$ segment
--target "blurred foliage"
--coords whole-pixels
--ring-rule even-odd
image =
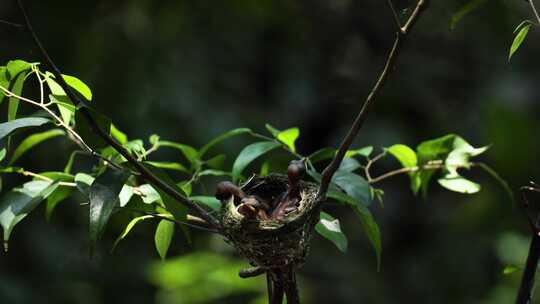
[[[135,138],[146,138],[155,133],[161,137],[199,147],[224,130],[245,126],[262,132],[261,122],[268,122],[280,129],[298,125],[303,135],[294,143],[301,154],[337,144],[378,72],[393,38],[391,13],[378,1],[235,1],[224,3],[201,1],[155,1],[133,0],[117,2],[101,1],[78,3],[59,1],[27,3],[41,37],[63,71],[84,80],[93,88],[93,104],[112,118],[121,130]],[[539,64],[537,31],[532,30],[509,66],[507,60],[515,26],[530,15],[526,1],[488,1],[459,20],[452,31],[448,30],[453,16],[470,1],[434,3],[419,24],[373,114],[354,145],[390,146],[398,141],[411,146],[423,139],[454,132],[475,143],[492,144],[485,158],[515,188],[540,175],[535,162],[539,151],[534,137],[540,130],[537,79]],[[457,196],[433,187],[425,203],[421,203],[404,188],[405,178],[384,182],[385,206],[371,205],[383,233],[381,270],[377,273],[368,244],[358,228],[356,215],[334,205],[327,210],[340,219],[342,229],[348,232],[348,253],[344,255],[316,236],[309,261],[302,270],[301,288],[309,295],[309,303],[399,303],[507,303],[513,300],[520,272],[503,275],[503,268],[518,261],[504,258],[499,252],[519,253],[527,248],[527,225],[518,207],[511,205],[501,189],[481,173],[471,172],[469,178],[488,182],[475,196]],[[10,243],[10,253],[0,255],[0,293],[5,303],[154,303],[169,291],[148,277],[146,268],[159,258],[154,252],[153,235],[157,222],[140,222],[112,256],[107,251],[131,217],[119,213],[113,214],[104,240],[97,246],[95,259],[89,261],[85,244],[87,213],[77,205],[85,200],[77,196],[53,213],[50,224],[44,223],[44,205],[30,215]],[[64,166],[71,144],[54,137],[48,144],[39,145],[19,159],[19,164],[42,172]],[[37,57],[26,35],[2,24],[0,32],[5,41],[0,44],[0,63],[17,57],[32,61]],[[203,250],[232,254],[205,233],[194,233],[192,247],[186,246],[181,234],[175,234],[168,256],[185,255]],[[224,143],[209,156],[234,155],[251,140],[240,136]],[[0,2],[0,20],[21,21],[11,0]],[[157,151],[157,158],[183,160],[175,148]],[[22,183],[25,179],[14,177],[4,180],[6,190]],[[208,176],[203,182],[209,194],[219,177]],[[242,299],[234,298],[237,304],[256,299],[260,289]],[[410,1],[395,1],[400,13],[410,5]],[[83,160],[75,169],[79,171],[92,167]],[[397,163],[388,162],[379,173],[395,168]],[[8,113],[8,102],[2,103],[1,114]],[[230,169],[234,159],[221,159]],[[522,242],[504,241],[509,236]],[[237,269],[227,277],[235,280]],[[255,284],[246,279],[242,284]]]

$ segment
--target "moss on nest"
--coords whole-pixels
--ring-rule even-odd
[[[300,202],[298,208],[287,215],[282,219],[275,219],[263,220],[246,218],[236,210],[233,196],[222,208],[222,223],[226,238],[237,249],[240,254],[249,260],[252,265],[272,269],[280,268],[286,265],[301,265],[305,260],[309,247],[309,241],[315,225],[319,219],[319,205],[316,201],[317,187],[314,183],[300,182]],[[282,195],[287,189],[288,181],[286,175],[272,174],[265,177],[253,177],[242,186],[242,190],[248,195],[255,195],[268,200],[272,200]]]

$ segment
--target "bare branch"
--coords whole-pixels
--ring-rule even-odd
[[[86,107],[86,103],[74,94],[63,78],[60,71],[49,56],[33,29],[23,4],[22,0],[18,0],[19,8],[25,20],[26,28],[30,33],[45,62],[49,65],[59,84],[66,93],[68,97],[74,104],[78,106],[83,116],[88,122],[93,132],[102,138],[125,158],[140,174],[143,178],[172,197],[180,203],[192,209],[212,227],[219,230],[221,226],[220,222],[213,216],[204,209],[193,202],[184,196],[177,190],[156,176],[152,172],[133,157],[127,149],[126,149],[106,132],[100,128]]]
[[[395,41],[389,54],[384,68],[380,74],[377,81],[365,101],[359,113],[355,119],[349,131],[343,140],[335,156],[329,165],[323,170],[321,184],[319,188],[318,196],[320,200],[325,197],[332,177],[339,167],[346,153],[366,119],[371,110],[376,99],[387,80],[390,73],[393,69],[402,44],[408,34],[426,7],[428,0],[418,0],[414,10],[401,30],[397,31]]]
[[[534,0],[528,0],[529,3],[531,7],[538,22],[539,24],[540,22],[540,16],[537,10],[533,1]]]
[[[387,2],[393,15],[394,20],[396,25],[399,31],[400,30],[401,32],[401,26],[398,14],[397,13],[393,4],[392,0],[387,0]]]

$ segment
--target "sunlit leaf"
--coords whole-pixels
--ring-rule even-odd
[[[352,157],[354,157],[358,155],[365,157],[369,157],[373,150],[373,146],[367,146],[362,148],[354,150],[348,150],[345,155],[345,158]]]
[[[190,163],[194,164],[195,163],[199,160],[198,153],[196,149],[188,145],[178,143],[169,141],[159,141],[160,146],[173,148],[181,151],[182,153]]]
[[[142,216],[136,217],[132,219],[117,238],[115,241],[111,250],[112,252],[116,248],[120,241],[124,239],[131,231],[137,223],[143,220],[154,218],[150,215],[144,215]]]
[[[503,273],[504,275],[508,275],[516,272],[522,269],[514,265],[507,265],[509,266],[505,266],[504,270],[503,268]]]
[[[9,79],[13,80],[18,75],[22,72],[28,70],[30,70],[32,65],[29,63],[25,61],[21,60],[12,60],[7,63],[6,67],[9,74]]]
[[[340,224],[339,220],[334,218],[330,215],[324,212],[320,212],[320,219],[318,223],[315,228],[318,233],[324,237],[332,242],[340,251],[345,252],[347,251],[348,242],[346,236],[341,230]]]
[[[268,130],[273,137],[277,138],[277,137],[280,132],[281,131],[277,129],[271,125],[267,123],[268,124],[265,124],[266,129]]]
[[[119,206],[122,207],[126,206],[134,194],[134,189],[132,186],[128,185],[123,185],[123,186],[118,196],[119,198]]]
[[[17,97],[13,96],[9,98],[8,111],[8,121],[10,121],[16,119],[17,114],[19,105],[19,100]],[[14,83],[11,88],[11,92],[16,95],[21,96],[25,80],[26,80],[26,73],[22,73],[17,76],[17,77]]]
[[[33,181],[25,183],[21,188],[16,188],[5,194],[0,198],[0,224],[3,228],[4,249],[7,250],[7,243],[13,228],[31,212],[37,205],[51,194],[58,185],[58,183],[46,181]]]
[[[147,184],[143,184],[138,187],[137,188],[142,195],[141,196],[143,202],[147,204],[151,204],[155,202],[160,200],[161,198],[159,194],[151,185]]]
[[[16,160],[29,150],[40,143],[48,139],[63,135],[66,133],[61,129],[53,129],[44,132],[38,133],[31,135],[24,139],[14,151],[9,164],[13,164]]]
[[[202,176],[208,176],[206,175],[215,176],[229,176],[232,174],[229,172],[223,171],[221,170],[207,169],[202,171],[197,175]]]
[[[77,173],[74,178],[78,190],[85,195],[88,195],[89,190],[91,186],[95,179],[95,178],[85,173]]]
[[[510,60],[514,54],[519,48],[524,41],[528,33],[531,26],[531,24],[527,24],[522,27],[521,28],[515,36],[511,46],[510,49],[508,58],[509,62]]]
[[[217,144],[231,137],[237,136],[243,134],[249,133],[252,131],[248,128],[238,128],[226,132],[220,135],[213,139],[202,147],[199,152],[199,157],[202,158],[206,153],[211,148]]]
[[[54,95],[50,94],[49,98],[52,103],[56,104],[59,110],[61,118],[64,123],[69,125],[73,116],[75,115],[76,107],[72,104],[67,96],[63,95]]]
[[[247,146],[242,150],[234,162],[232,171],[233,179],[235,182],[239,179],[240,175],[245,168],[254,160],[260,156],[280,146],[280,144],[274,142],[264,141],[254,143]]]
[[[84,82],[77,78],[73,76],[67,75],[62,75],[63,78],[68,85],[74,89],[90,102],[92,99],[92,93],[90,89]]]
[[[291,128],[286,130],[285,130],[278,133],[276,138],[280,141],[287,145],[287,146],[291,151],[295,152],[296,148],[295,143],[300,133],[298,128]]]
[[[155,167],[163,169],[179,171],[189,173],[190,171],[185,167],[182,164],[174,162],[159,162],[149,161],[145,161],[145,163],[149,164]]]
[[[165,259],[173,237],[174,233],[174,227],[175,223],[168,220],[162,219],[159,223],[156,230],[154,239],[157,252],[163,260]]]
[[[0,86],[6,89],[9,89],[9,80],[7,72],[7,68],[5,66],[1,66],[0,69]],[[0,90],[0,104],[1,104],[5,96],[4,91]]]
[[[117,140],[120,144],[125,144],[128,142],[128,138],[126,134],[119,130],[115,125],[111,123],[110,128],[110,132],[111,136]]]
[[[401,144],[396,144],[386,149],[392,155],[401,163],[403,167],[415,167],[417,164],[417,158],[416,153],[412,149],[405,145]]]
[[[96,241],[100,238],[103,233],[114,208],[119,203],[119,195],[129,175],[126,171],[120,170],[107,169],[104,173],[96,178],[92,183],[89,189],[89,200],[90,204],[89,221],[89,232],[91,247],[95,246]]]
[[[193,196],[189,198],[194,201],[202,204],[210,208],[215,210],[219,210],[221,207],[221,203],[219,200],[212,196]]]
[[[438,183],[443,187],[449,190],[456,192],[467,194],[472,194],[480,191],[481,187],[480,185],[464,178],[460,176],[451,176],[438,179]]]
[[[49,120],[45,118],[37,117],[25,117],[27,118],[22,118],[3,123],[0,123],[0,140],[7,136],[13,133],[14,131],[26,128],[40,126],[44,124],[49,122]]]

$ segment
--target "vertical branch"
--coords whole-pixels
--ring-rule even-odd
[[[533,285],[534,287],[535,276],[540,256],[540,230],[538,227],[538,214],[531,215],[528,211],[527,213],[530,204],[526,196],[526,192],[534,192],[539,193],[540,189],[535,187],[525,186],[520,188],[522,197],[522,206],[526,214],[532,233],[532,238],[524,271],[522,277],[516,301],[516,304],[527,304],[531,303]]]
[[[75,105],[79,107],[78,111],[80,111],[88,122],[93,132],[95,133],[122,155],[141,175],[146,180],[172,197],[180,203],[193,210],[212,227],[219,230],[221,225],[218,220],[204,209],[184,196],[177,190],[165,182],[155,175],[135,158],[131,155],[129,151],[109,135],[108,131],[102,130],[92,116],[86,107],[86,103],[77,96],[73,92],[63,78],[61,72],[54,63],[41,43],[34,30],[23,5],[22,0],[18,0],[18,4],[25,21],[26,28],[30,33],[34,42],[41,54],[44,60],[49,66],[59,84],[66,93],[68,97]]]
[[[387,58],[386,63],[375,84],[365,101],[359,113],[355,119],[349,131],[343,140],[335,156],[329,165],[323,170],[321,182],[318,194],[319,199],[324,198],[328,189],[332,177],[339,167],[346,153],[365,121],[373,106],[374,102],[380,93],[389,76],[390,72],[394,69],[396,60],[399,54],[401,46],[423,12],[427,6],[428,0],[418,0],[415,8],[406,22],[404,26],[400,27],[396,34],[393,46]]]

